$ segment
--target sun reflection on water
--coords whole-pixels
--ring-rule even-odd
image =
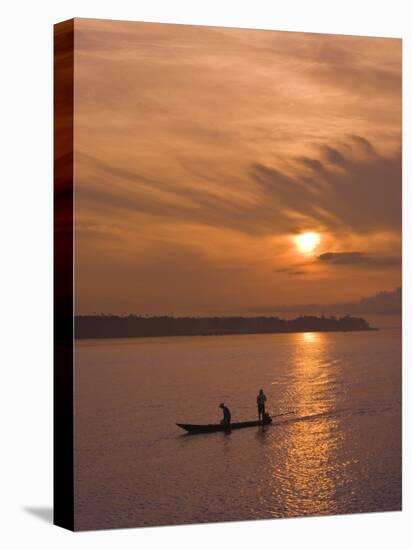
[[[330,359],[329,339],[327,334],[309,332],[295,335],[295,352],[293,357],[291,382],[287,390],[291,408],[297,411],[297,419],[286,423],[278,432],[278,436],[282,437],[282,447],[287,451],[279,455],[278,441],[273,442],[271,452],[273,472],[273,494],[282,500],[281,508],[291,515],[301,515],[306,508],[309,514],[329,514],[335,512],[336,493],[341,485],[347,481],[337,459],[337,452],[343,442],[343,436],[339,429],[339,420],[332,415],[337,405],[336,367]],[[279,481],[283,487],[282,495],[278,493]],[[297,501],[300,507],[295,509]],[[274,517],[278,513],[273,511]],[[299,421],[303,416],[305,420]]]
[[[302,335],[303,341],[307,343],[312,343],[318,341],[318,338],[321,333],[313,332],[303,332]]]

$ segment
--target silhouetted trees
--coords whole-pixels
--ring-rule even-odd
[[[127,316],[103,315],[94,315],[90,316],[76,316],[75,321],[75,339],[98,338],[139,337],[162,336],[213,335],[271,333],[304,332],[359,331],[372,330],[367,321],[362,318],[347,316],[339,318],[331,317],[302,316],[291,320],[287,320],[276,317],[183,317],[162,316],[151,317],[131,315]]]

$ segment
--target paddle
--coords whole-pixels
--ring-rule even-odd
[[[276,415],[272,415],[272,418],[275,418],[287,415],[296,414],[296,411],[289,411],[287,412],[281,413]]]

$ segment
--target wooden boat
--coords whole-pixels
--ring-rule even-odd
[[[226,424],[204,424],[206,425],[190,424],[176,423],[176,425],[191,434],[210,433],[224,431],[229,432],[236,429],[258,426],[264,426],[272,424],[272,418],[268,413],[265,418],[262,420],[249,421]],[[296,411],[288,411],[273,416],[277,418],[296,414]]]
[[[223,431],[227,432],[238,429],[257,426],[263,426],[268,425],[272,422],[272,418],[268,417],[267,419],[261,420],[230,423],[231,424],[207,424],[203,425],[195,424],[188,424],[176,423],[176,425],[191,434],[209,433]]]

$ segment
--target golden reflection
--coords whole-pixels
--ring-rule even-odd
[[[307,343],[311,343],[316,342],[319,338],[319,334],[322,334],[320,333],[310,332],[306,332],[302,334],[303,338],[303,340]]]
[[[337,456],[337,451],[342,444],[342,435],[338,428],[340,423],[333,414],[337,407],[336,365],[333,359],[333,353],[330,335],[323,333],[304,333],[295,335],[295,352],[291,368],[291,380],[288,389],[288,398],[291,408],[297,411],[297,418],[287,422],[277,434],[282,436],[281,446],[287,451],[280,454],[276,450],[280,442],[273,442],[270,450],[273,469],[273,479],[272,490],[277,502],[281,501],[281,507],[289,516],[311,514],[330,514],[336,511],[336,493],[345,481]],[[281,484],[283,491],[278,491]],[[274,517],[278,513],[273,511]]]

